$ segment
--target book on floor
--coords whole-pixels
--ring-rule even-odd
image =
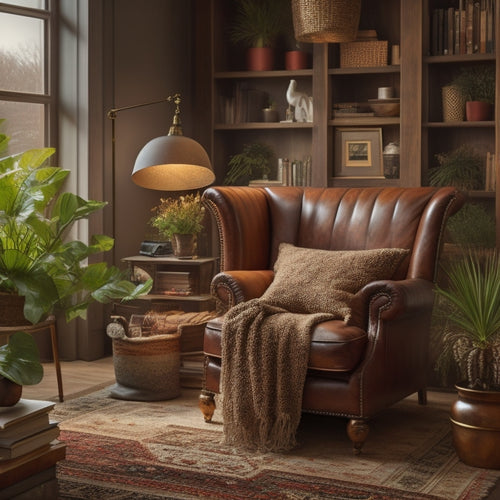
[[[60,430],[56,422],[53,422],[48,428],[30,436],[20,439],[5,440],[0,446],[0,461],[4,460],[8,460],[22,456],[22,455],[43,447],[47,447],[59,436]]]
[[[14,405],[9,407],[4,407],[0,409],[0,432],[4,431],[13,426],[22,426],[27,420],[32,420],[39,415],[44,414],[48,414],[54,407],[56,403],[49,401],[43,401],[24,399],[20,399],[20,401]]]
[[[0,429],[0,444],[3,440],[15,438],[19,439],[31,435],[48,428],[51,423],[48,412],[35,415],[29,419],[25,419],[12,425],[7,426],[5,429]]]

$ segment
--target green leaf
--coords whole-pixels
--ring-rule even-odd
[[[16,332],[10,336],[8,344],[4,345],[0,347],[0,375],[20,385],[32,385],[37,384],[43,379],[43,366],[40,364],[38,348],[33,338],[30,334],[22,332]]]

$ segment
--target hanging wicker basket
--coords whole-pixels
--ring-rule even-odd
[[[298,41],[311,43],[340,42],[347,42],[355,39],[357,33],[360,15],[361,5],[361,0],[292,0],[292,8],[295,37]]]

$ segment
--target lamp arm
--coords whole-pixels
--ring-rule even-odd
[[[108,118],[114,120],[116,117],[117,113],[126,110],[157,104],[164,102],[169,102],[173,101],[176,105],[176,115],[179,111],[179,107],[181,100],[181,94],[177,93],[173,95],[163,99],[149,102],[132,105],[115,108],[110,109],[107,114]]]

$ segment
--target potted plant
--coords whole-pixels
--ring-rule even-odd
[[[69,231],[76,221],[87,218],[93,213],[103,208],[107,203],[91,200],[87,201],[74,194],[60,191],[70,171],[57,167],[45,166],[46,160],[56,152],[51,148],[29,150],[22,154],[5,158],[0,161],[0,319],[4,325],[37,323],[57,311],[64,311],[67,322],[77,317],[85,317],[88,306],[93,302],[107,303],[115,299],[129,300],[149,291],[152,282],[136,287],[127,279],[122,271],[103,262],[87,264],[87,259],[92,255],[110,250],[114,243],[112,238],[102,235],[94,235],[89,245],[79,241],[66,240]],[[12,301],[22,305],[20,316],[9,323],[4,319],[12,316]]]
[[[195,254],[196,246],[196,236],[203,228],[203,221],[205,214],[205,209],[201,201],[201,197],[199,193],[195,194],[191,194],[177,198],[160,199],[160,205],[154,208],[155,215],[150,219],[150,223],[153,227],[157,228],[160,234],[172,242],[174,253],[177,257],[191,257]]]
[[[458,76],[453,80],[452,85],[458,88],[465,100],[466,106],[466,117],[468,121],[478,121],[491,120],[493,105],[495,98],[495,69],[494,65],[488,64],[482,64],[478,65],[471,65],[462,69]]]
[[[454,444],[459,458],[465,463],[473,466],[500,469],[500,254],[495,250],[470,250],[462,257],[451,261],[445,271],[446,281],[445,285],[437,287],[439,313],[444,322],[442,342],[442,353],[439,359],[439,367],[445,374],[451,365],[455,367],[459,382],[455,385],[459,395],[451,410],[451,419]]]
[[[247,48],[247,69],[254,71],[261,71],[272,70],[274,66],[274,48],[278,37],[283,32],[284,22],[284,9],[291,8],[282,0],[238,0],[236,4],[236,10],[231,32],[231,38],[234,43],[243,43]]]
[[[34,385],[39,383],[43,377],[43,367],[39,360],[39,355],[37,346],[32,336],[27,333],[21,332],[16,332],[9,337],[8,343],[0,347],[0,406],[12,406],[20,399],[23,385]]]
[[[478,153],[471,147],[464,144],[458,148],[447,153],[441,153],[436,155],[439,166],[435,167],[429,171],[429,181],[432,186],[454,186],[463,190],[476,190],[484,188],[484,161]]]
[[[250,180],[259,178],[266,179],[271,172],[271,163],[275,155],[271,147],[262,143],[254,143],[245,145],[242,152],[231,157],[228,164],[229,168],[224,181],[225,185],[248,185]]]

